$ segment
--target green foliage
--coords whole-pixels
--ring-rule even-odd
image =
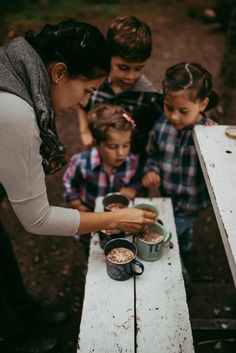
[[[12,27],[29,27],[33,25],[33,27],[42,26],[45,22],[54,22],[62,19],[74,17],[78,19],[87,15],[95,17],[103,16],[107,17],[110,16],[114,16],[122,12],[122,6],[133,3],[137,3],[141,0],[108,0],[110,1],[102,0],[11,0],[13,1],[5,0],[0,0],[0,2],[4,1],[3,8],[8,10],[4,11],[7,23]],[[18,4],[18,9],[23,11],[13,10],[13,6],[9,6],[6,4],[17,2]],[[22,6],[19,6],[20,2]]]
[[[22,10],[24,7],[24,1],[26,0],[10,0],[12,1],[6,0],[0,0],[0,9],[2,13],[13,12]]]
[[[111,18],[123,13],[135,14],[135,9],[145,2],[148,7],[153,8],[155,14],[158,10],[164,13],[178,11],[184,12],[188,11],[188,5],[194,1],[190,0],[183,0],[179,1],[167,0],[88,0],[0,0],[0,10],[3,15],[0,15],[2,20],[8,28],[3,29],[5,32],[9,30],[18,31],[18,29],[26,28],[40,28],[46,23],[53,23],[67,18],[84,19],[91,21],[92,18],[107,17]],[[196,7],[206,2],[215,1],[213,0],[196,0]]]
[[[0,34],[0,44],[13,36],[20,34],[26,30],[31,28],[38,29],[42,28],[47,23],[55,23],[64,19],[70,18],[81,19],[91,21],[95,18],[103,17],[111,18],[123,13],[134,13],[134,7],[144,2],[148,2],[156,4],[155,0],[0,0],[0,17],[1,21]],[[166,0],[157,0],[160,1],[168,1]]]

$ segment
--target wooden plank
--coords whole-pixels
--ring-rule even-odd
[[[78,352],[83,353],[134,353],[135,349],[134,344],[134,282],[133,278],[121,282],[113,280],[107,275],[106,270],[104,252],[100,247],[97,234],[92,238],[85,288],[85,292],[79,338],[79,347]],[[101,202],[102,198],[98,198],[96,208],[97,211],[102,210]]]
[[[236,304],[235,287],[233,283],[227,283],[205,282],[200,283],[196,282],[191,284],[192,294],[190,299],[188,303],[191,318],[197,318],[206,319],[214,317],[215,319],[219,318],[236,319],[235,313],[236,311]],[[224,298],[224,300],[221,299]]]
[[[215,338],[217,339],[221,338],[235,338],[236,336],[236,321],[235,319],[219,318],[210,318],[206,319],[192,319],[191,321],[193,332],[194,337],[197,339],[201,338],[202,339],[207,339],[207,340]]]
[[[194,352],[191,328],[181,267],[178,243],[175,227],[171,199],[156,198],[148,200],[151,203],[159,210],[159,218],[163,221],[165,226],[172,234],[172,238],[173,248],[171,249],[166,245],[161,259],[153,262],[142,261],[145,267],[144,275],[136,279],[136,305],[137,327],[137,353],[189,353]],[[135,198],[135,204],[147,201],[147,199]]]
[[[205,179],[217,221],[233,278],[236,287],[236,202],[236,140],[231,139],[225,135],[225,130],[227,126],[213,126],[209,128],[202,126],[196,126],[194,129],[194,140]]]

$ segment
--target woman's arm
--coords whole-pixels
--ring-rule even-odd
[[[82,234],[91,232],[103,229],[108,230],[118,229],[123,231],[132,232],[137,232],[143,230],[147,224],[148,225],[155,223],[155,214],[151,212],[143,210],[132,208],[125,208],[118,211],[112,212],[97,212],[93,213],[81,212],[80,215],[81,220],[79,230],[78,228],[78,233]]]
[[[66,208],[49,206],[45,181],[45,176],[42,165],[42,158],[39,152],[41,143],[39,134],[39,130],[33,108],[22,99],[12,94],[4,92],[0,92],[0,114],[1,118],[0,141],[0,181],[4,186],[12,206],[19,220],[28,232],[37,234],[56,235],[73,235],[77,232],[80,222],[80,216],[78,211]]]

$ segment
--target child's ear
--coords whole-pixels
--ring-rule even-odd
[[[200,111],[203,112],[204,112],[207,107],[209,102],[209,98],[207,96],[202,102],[201,100],[200,107]]]

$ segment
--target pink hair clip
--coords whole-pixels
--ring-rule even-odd
[[[134,121],[131,117],[131,116],[126,113],[123,113],[122,116],[126,121],[130,123],[133,129],[137,126],[136,125]]]

